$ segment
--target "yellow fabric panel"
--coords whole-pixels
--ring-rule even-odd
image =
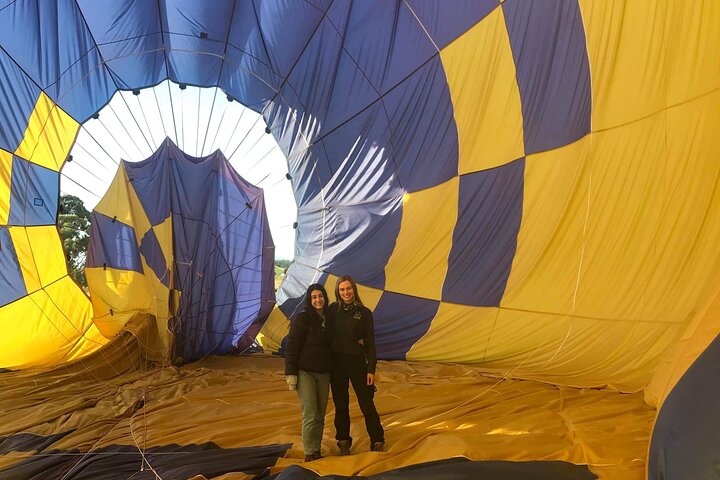
[[[290,322],[281,310],[276,305],[273,309],[258,335],[256,339],[263,349],[270,351],[277,352],[280,348],[282,340],[288,335],[289,331]]]
[[[7,225],[8,221],[10,208],[12,163],[12,154],[4,150],[0,149],[0,225]]]
[[[68,274],[66,260],[59,234],[56,225],[50,226],[11,227],[10,231],[15,245],[24,240],[23,253],[18,253],[18,258],[22,268],[28,290],[33,291],[39,287],[31,289],[27,275],[34,286],[38,280],[43,287]],[[32,251],[25,250],[32,245]]]
[[[142,235],[152,227],[134,190],[131,183],[128,178],[123,164],[121,164],[107,192],[93,210],[111,218],[117,217],[117,220],[127,225],[131,226],[135,229],[138,245]]]
[[[86,277],[91,290],[91,299],[94,311],[93,318],[99,330],[105,337],[110,338],[116,335],[137,311],[144,311],[151,310],[153,306],[151,294],[145,275],[134,271],[117,270],[110,268],[95,267],[85,269]],[[111,315],[109,305],[113,306]]]
[[[519,309],[555,313],[571,313],[573,296],[578,280],[582,250],[582,234],[588,208],[589,168],[590,137],[585,137],[572,144],[555,150],[530,155],[526,158],[522,218],[517,240],[517,248],[501,306]]]
[[[700,306],[704,305],[716,291],[706,291],[706,286],[720,288],[720,252],[716,246],[720,237],[720,184],[720,138],[717,133],[720,122],[720,91],[667,110],[663,117],[667,127],[667,136],[663,140],[668,146],[667,162],[661,167],[666,170],[665,178],[656,188],[662,192],[662,201],[653,207],[662,212],[662,221],[658,227],[652,250],[647,253],[648,268],[656,267],[656,272],[649,278],[646,289],[647,307],[653,316],[663,319],[688,322]]]
[[[26,130],[22,141],[15,152],[15,154],[32,162],[55,171],[59,171],[71,148],[79,128],[79,124],[71,117],[56,105],[45,93],[41,92],[34,109],[30,116]]]
[[[27,292],[31,293],[41,288],[40,276],[35,262],[33,244],[32,244],[25,227],[10,227],[9,229],[18,260],[21,269]],[[40,245],[35,246],[37,249]]]
[[[394,250],[385,268],[386,281],[385,290],[425,298],[441,300],[443,284],[447,272],[448,258],[452,245],[453,231],[457,217],[459,186],[459,178],[455,177],[447,182],[425,190],[404,194],[400,232],[397,237]]]
[[[720,64],[717,60],[720,56],[720,3],[715,0],[705,0],[689,2],[677,1],[668,3],[667,26],[664,48],[668,61],[668,78],[667,104],[674,105],[706,93],[720,87]]]
[[[632,390],[642,387],[682,331],[697,305],[703,305],[713,292],[705,292],[705,285],[720,285],[720,254],[716,246],[720,233],[720,216],[710,213],[720,211],[720,164],[720,143],[713,132],[720,123],[720,91],[619,128],[594,133],[588,138],[558,150],[527,157],[524,208],[516,255],[501,307],[530,314],[576,317],[563,331],[569,331],[564,365],[546,368],[546,380],[579,385],[606,384]],[[528,326],[517,325],[512,334],[524,338],[538,325],[529,320]],[[617,342],[617,348],[600,361],[595,356]],[[608,327],[577,327],[587,321],[596,321]],[[543,329],[556,329],[555,325],[547,321]],[[578,332],[585,341],[575,346]],[[625,328],[609,327],[619,321]]]
[[[506,164],[524,155],[522,109],[514,62],[502,8],[496,8],[493,12],[464,34],[444,48],[440,53],[453,103],[455,121],[458,129],[459,143],[459,174],[469,173]]]
[[[356,282],[356,284],[360,298],[362,299],[363,305],[370,309],[371,311],[374,310],[382,297],[383,291],[370,287],[362,285]],[[324,285],[327,292],[331,303],[336,301],[335,294],[335,287],[339,277],[329,273]]]
[[[475,460],[560,460],[587,465],[601,480],[642,479],[652,420],[657,412],[644,404],[642,394],[623,394],[607,390],[584,390],[527,381],[487,377],[477,366],[431,363],[379,362],[379,389],[374,399],[385,429],[387,453],[368,453],[369,442],[356,400],[350,402],[352,449],[353,455],[340,457],[335,444],[331,402],[321,447],[324,459],[303,465],[323,475],[370,475],[410,465],[459,456]],[[286,443],[293,445],[272,469],[272,474],[303,461],[300,403],[296,393],[288,390],[283,377],[284,359],[269,355],[213,356],[179,368],[150,369],[142,360],[135,340],[128,336],[113,341],[101,355],[89,357],[71,371],[19,372],[4,376],[2,401],[24,412],[20,417],[15,410],[0,410],[0,436],[26,430],[45,436],[60,432],[67,433],[50,447],[54,450],[84,452],[114,445],[146,446],[185,445],[213,442],[223,449]],[[142,411],[131,417],[127,413],[146,390],[151,389]],[[242,428],[238,428],[237,418],[243,418]],[[181,417],[185,428],[177,428]],[[36,384],[44,387],[39,396]],[[227,479],[241,474],[228,473]]]
[[[475,307],[441,302],[436,314],[424,336],[419,339],[406,354],[407,360],[438,360],[454,362],[472,362],[482,360],[482,353],[487,339],[491,332],[498,313],[498,308],[492,307]],[[477,358],[480,352],[481,358]]]
[[[624,124],[658,112],[666,106],[665,99],[667,80],[665,21],[667,13],[664,4],[619,0],[603,1],[579,0],[584,25],[590,66],[592,93],[592,132]]]
[[[152,227],[155,233],[164,256],[166,265],[170,268],[173,264],[173,253],[172,240],[173,236],[172,229],[172,216],[170,216],[160,224]],[[170,279],[172,280],[172,275],[170,275]]]
[[[98,349],[104,342],[93,328],[90,316],[90,302],[70,278],[66,276],[43,290],[39,290],[0,309],[0,365],[9,365],[19,368],[34,366],[51,366],[81,357]],[[21,321],[24,319],[38,319],[35,321]]]
[[[689,323],[689,326],[664,360],[659,364],[654,373],[651,381],[644,390],[645,400],[649,405],[659,409],[673,388],[690,367],[720,333],[720,288],[716,296],[698,311]]]

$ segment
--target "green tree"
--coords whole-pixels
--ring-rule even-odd
[[[78,283],[84,287],[88,287],[84,271],[84,267],[89,241],[90,213],[85,207],[81,199],[75,196],[62,194],[60,198],[58,221],[58,225],[62,242],[68,261],[70,272],[70,276]]]
[[[276,259],[275,262],[275,266],[282,268],[285,272],[292,262],[292,260],[284,259]]]

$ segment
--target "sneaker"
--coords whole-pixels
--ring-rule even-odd
[[[345,456],[350,455],[350,451],[351,443],[349,440],[341,440],[337,442],[340,452],[340,456]]]
[[[375,442],[371,444],[371,446],[370,450],[376,452],[383,452],[384,450],[384,442]]]

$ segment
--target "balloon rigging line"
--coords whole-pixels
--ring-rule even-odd
[[[96,179],[104,184],[105,180],[102,179],[89,170],[85,167],[80,163],[80,162],[76,161],[72,163],[80,168]]]
[[[98,116],[97,120],[107,133],[113,140],[122,151],[124,159],[125,158],[132,158],[110,130],[107,127],[100,116],[99,118]]]
[[[122,129],[130,140],[131,140],[140,157],[143,157],[143,153],[133,135],[131,135],[124,123],[116,112],[113,106],[113,102],[110,102],[108,105],[112,114],[114,115]],[[132,116],[134,120],[134,116],[130,110],[131,118]],[[127,158],[132,158],[130,157],[124,157]]]
[[[118,91],[118,95],[120,96],[137,127],[150,151],[150,156],[154,152],[155,148],[151,145],[147,138],[143,129],[140,125],[134,113],[130,108],[128,103],[124,96],[122,91]],[[144,111],[142,105],[139,106],[144,117]],[[123,127],[127,133],[127,129],[123,126]]]
[[[184,106],[185,101],[185,97],[184,92],[186,91],[181,89],[179,94],[180,98],[179,105],[180,115],[179,113],[180,121],[180,140],[182,143],[181,150],[186,151],[185,146],[185,127],[184,129],[185,123],[184,118],[185,104]]]
[[[216,144],[217,136],[220,130],[220,128],[223,124],[226,112],[227,112],[227,104],[230,102],[226,102],[222,112],[220,120],[218,124],[218,128],[215,129],[215,133],[212,141],[210,145],[210,151],[212,151],[212,147]],[[236,126],[237,128],[237,123]]]
[[[168,80],[166,84],[167,86],[169,97],[169,101],[171,109],[173,124],[175,136],[175,141],[176,145],[180,146],[177,128],[177,123],[175,118],[175,114],[174,103],[170,86],[170,81]]]
[[[195,157],[200,157],[199,146],[200,122],[201,102],[201,97],[202,89],[198,87],[198,103],[197,110],[196,131]]]
[[[114,158],[97,140],[92,134],[89,129],[84,124],[81,125],[85,132],[87,132],[90,137],[102,150],[111,160],[117,166],[119,166],[119,162],[116,160]]]
[[[262,115],[258,115],[258,116],[253,124],[247,131],[240,142],[236,147],[232,154],[231,155],[227,157],[229,162],[230,161],[231,161],[234,156],[237,152],[240,147],[245,141],[252,130],[254,129],[258,122],[262,117]]]
[[[157,109],[161,122],[163,128],[164,138],[169,138],[169,136],[165,125],[164,118],[164,117],[160,108],[156,90],[155,88],[150,89],[152,90],[154,96],[155,102]],[[139,103],[139,98],[138,101]]]
[[[204,137],[201,150],[200,151],[200,156],[204,155],[205,146],[213,114],[219,88],[216,87],[207,123]],[[200,127],[199,120],[198,122],[198,128]],[[218,129],[219,131],[219,124]]]
[[[241,109],[240,114],[234,128],[232,132],[228,137],[228,141],[223,151],[225,152],[229,151],[230,143],[234,137],[236,131],[241,122],[243,116],[246,110],[247,109]]]
[[[60,173],[66,178],[79,187],[97,198],[99,199],[103,198],[101,196],[93,192],[87,188],[83,185],[79,183],[75,180],[68,176],[68,175],[61,171]]]
[[[82,150],[89,157],[94,160],[97,164],[106,170],[106,171],[111,172],[105,165],[101,162],[91,153],[84,147],[79,143],[79,138],[78,138],[75,143],[75,147],[76,146]]]
[[[139,108],[142,114],[148,134],[152,140],[154,147],[151,147],[151,151],[153,152],[157,149],[158,145],[155,138],[152,134],[152,130],[149,124],[146,114],[145,109],[143,106],[142,102],[140,102],[139,95],[132,94],[135,98]]]

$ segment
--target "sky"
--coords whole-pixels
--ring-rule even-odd
[[[82,199],[87,209],[92,210],[105,193],[116,173],[121,159],[133,162],[147,159],[167,136],[187,153],[194,156],[206,156],[219,148],[238,173],[249,182],[263,188],[269,224],[275,245],[275,259],[293,259],[295,232],[293,225],[297,216],[297,208],[290,182],[286,177],[288,163],[271,134],[265,134],[265,123],[260,115],[235,101],[230,102],[220,89],[187,86],[183,91],[177,84],[166,81],[155,87],[141,90],[137,96],[131,92],[117,92],[108,104],[100,111],[98,119],[90,119],[81,126],[76,142],[70,153],[73,161],[64,166],[61,177],[61,193],[74,195]]]

